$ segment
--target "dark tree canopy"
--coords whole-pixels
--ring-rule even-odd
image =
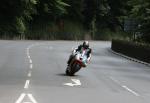
[[[37,25],[46,23],[48,22],[54,25],[56,24],[63,25],[64,21],[69,21],[73,23],[76,22],[80,23],[86,31],[91,31],[93,34],[99,30],[108,29],[114,32],[118,31],[116,30],[124,31],[124,21],[129,18],[131,18],[138,22],[137,32],[140,32],[141,36],[141,40],[142,39],[146,41],[150,41],[150,4],[149,0],[1,0],[0,3],[0,31],[1,35],[8,33],[11,33],[15,35],[26,34],[33,25]]]

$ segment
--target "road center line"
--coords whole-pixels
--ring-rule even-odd
[[[127,87],[128,86],[123,85],[122,87],[128,91],[136,96],[141,96],[139,94]]]
[[[30,55],[28,55],[29,60],[30,59]]]
[[[25,93],[22,93],[18,99],[15,103],[21,103],[23,99],[26,95]]]
[[[29,63],[32,64],[32,60],[30,59],[29,58]]]
[[[33,68],[33,64],[30,64],[30,69],[32,69]]]
[[[26,80],[26,82],[24,88],[27,89],[28,89],[30,81],[31,80]]]
[[[29,71],[28,76],[29,77],[31,77],[31,71]]]

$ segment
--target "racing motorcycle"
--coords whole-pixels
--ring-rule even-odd
[[[83,67],[86,67],[87,63],[86,60],[87,62],[87,56],[85,54],[86,51],[84,50],[80,51],[79,53],[79,51],[75,53],[74,57],[70,64],[66,69],[66,75],[72,76],[77,72]]]

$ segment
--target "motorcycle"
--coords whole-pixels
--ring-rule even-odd
[[[75,54],[73,59],[70,64],[66,69],[66,75],[72,76],[77,72],[83,67],[86,67],[87,63],[87,56],[85,54],[86,51],[84,49],[83,51],[77,52]]]

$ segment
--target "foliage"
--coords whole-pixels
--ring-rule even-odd
[[[84,39],[85,34],[92,39],[107,39],[118,38],[122,38],[126,39],[132,37],[125,33],[124,32],[124,23],[125,19],[129,19],[131,18],[138,22],[139,26],[137,31],[140,32],[140,36],[138,37],[139,41],[143,41],[150,42],[150,4],[149,0],[0,0],[0,31],[1,37],[11,36],[10,38],[23,35],[24,39],[37,39],[35,38],[42,39],[56,38],[62,39],[67,36],[71,39],[80,39],[78,38]],[[70,33],[68,33],[71,32],[71,36]]]
[[[150,44],[150,28],[149,30],[150,24],[150,4],[149,0],[131,0],[130,2],[129,0],[129,5],[132,6],[132,9],[130,13],[130,17],[131,17],[137,20],[138,22],[139,20],[139,30],[141,33],[141,38],[145,41],[149,42]]]
[[[32,19],[32,14],[35,14],[36,13],[35,6],[37,3],[37,1],[35,0],[12,0],[14,1],[10,0],[2,0],[0,4],[0,12],[1,10],[0,15],[1,24],[0,26],[1,30],[0,32],[7,31],[12,32],[16,34],[21,34],[25,32],[26,28],[26,21],[28,21]],[[8,27],[10,27],[6,29],[5,30],[3,26]]]

